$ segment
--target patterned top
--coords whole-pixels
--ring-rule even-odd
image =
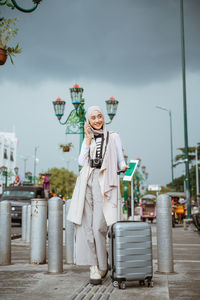
[[[99,136],[95,137],[96,145],[96,158],[102,158],[102,153],[103,139],[103,135],[97,135]]]
[[[115,142],[117,154],[118,169],[121,170],[122,170],[123,166],[127,165],[125,163],[125,162],[122,149],[122,145],[121,140],[118,133],[115,137]],[[88,159],[88,155],[90,147],[91,146],[86,145],[86,139],[84,139],[81,149],[80,156],[79,154],[78,162],[80,166],[83,166],[85,161],[86,160]]]

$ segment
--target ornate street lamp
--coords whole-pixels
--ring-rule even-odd
[[[12,9],[16,9],[15,8],[25,13],[30,13],[34,11],[38,6],[38,4],[43,0],[32,0],[33,4],[33,7],[29,9],[22,8],[17,2],[18,1],[12,0],[0,0],[0,5],[6,5]],[[11,1],[12,3],[9,2]]]
[[[8,168],[7,167],[3,165],[0,169],[0,174],[3,174],[1,175],[5,177],[5,187],[7,188],[8,173]]]
[[[25,173],[25,178],[28,182],[29,180],[29,183],[32,183],[32,172],[28,171]]]
[[[66,125],[66,134],[80,134],[80,150],[84,137],[84,132],[85,114],[86,112],[84,106],[86,101],[82,98],[84,89],[78,86],[80,85],[76,84],[71,88],[70,89],[70,94],[72,103],[74,107],[74,108],[70,113],[67,118],[65,122],[61,122],[61,118],[62,118],[64,114],[65,106],[66,102],[60,98],[57,98],[53,103],[55,114],[58,119],[59,123],[62,125]],[[110,119],[110,121],[105,124],[110,124],[116,113],[117,109],[118,101],[114,99],[116,98],[111,97],[109,100],[106,100],[107,112]]]
[[[142,158],[138,157],[135,159],[139,161],[138,164],[138,168],[139,168],[141,163],[141,159]]]
[[[146,166],[144,165],[141,166],[143,174],[145,174]]]
[[[70,87],[70,92],[72,103],[75,109],[77,110],[79,106],[81,103],[83,93],[84,89],[79,87],[78,83],[77,85],[76,83],[71,89]]]
[[[19,169],[16,165],[14,168],[15,175],[18,176]]]
[[[4,175],[5,177],[5,173],[7,172],[7,167],[3,165],[1,168],[3,176]]]
[[[54,100],[53,103],[55,114],[59,121],[60,121],[62,117],[64,114],[65,104],[66,102],[62,100],[62,99],[58,97],[55,102]]]
[[[114,98],[115,97],[110,97],[109,100],[104,101],[106,102],[106,104],[107,112],[110,119],[110,122],[106,124],[112,123],[111,122],[112,120],[116,114],[119,101]]]
[[[137,203],[139,203],[140,188],[140,186],[143,190],[145,185],[146,185],[145,182],[146,181],[148,176],[148,172],[146,172],[146,166],[144,165],[141,166],[141,169],[139,169],[141,164],[141,159],[139,156],[137,159],[139,162],[138,166],[138,170],[135,173],[133,179],[134,177],[134,192],[136,195]],[[143,183],[143,187],[142,185]]]

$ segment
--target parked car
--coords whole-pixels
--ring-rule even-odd
[[[4,201],[6,200],[10,202],[11,204],[11,214],[12,222],[21,224],[22,216],[22,206],[31,204],[31,199],[36,198],[44,198],[44,194],[43,187],[33,186],[13,186],[11,187],[5,188],[1,197],[0,201]]]

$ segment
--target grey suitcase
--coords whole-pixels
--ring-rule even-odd
[[[119,221],[111,226],[110,226],[108,234],[109,240],[109,259],[111,275],[112,281],[114,286],[122,289],[126,289],[126,281],[139,281],[140,285],[145,285],[146,282],[148,286],[153,286],[152,276],[153,278],[152,253],[152,239],[151,228],[149,224],[144,222],[124,221]],[[122,211],[120,207],[122,201],[118,201],[118,212]],[[118,215],[120,216],[120,212]]]
[[[153,286],[153,282],[152,279],[153,275],[152,258],[152,247],[151,228],[149,224],[143,222],[125,221],[121,221],[112,225],[109,230],[110,243],[109,254],[109,260],[110,264],[111,274],[112,281],[114,286],[124,289],[126,286],[126,281],[134,281],[139,280],[140,285],[144,285],[146,281],[148,286]]]

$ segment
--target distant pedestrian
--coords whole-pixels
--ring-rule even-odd
[[[19,176],[17,175],[15,178],[15,180],[13,184],[14,186],[18,186],[22,185],[22,183]]]
[[[50,180],[48,176],[46,175],[45,174],[43,181],[44,195],[47,200],[49,198],[50,184]]]
[[[123,154],[121,141],[118,133],[107,131],[102,110],[97,106],[93,106],[88,109],[86,116],[86,123],[84,127],[86,137],[83,142],[79,158],[79,165],[83,167],[77,179],[67,219],[75,223],[75,263],[78,265],[90,265],[90,283],[95,284],[101,284],[102,278],[106,276],[107,272],[107,260],[106,241],[107,227],[117,221],[117,187],[118,183],[117,174],[117,170],[125,170],[129,167],[125,163]]]

